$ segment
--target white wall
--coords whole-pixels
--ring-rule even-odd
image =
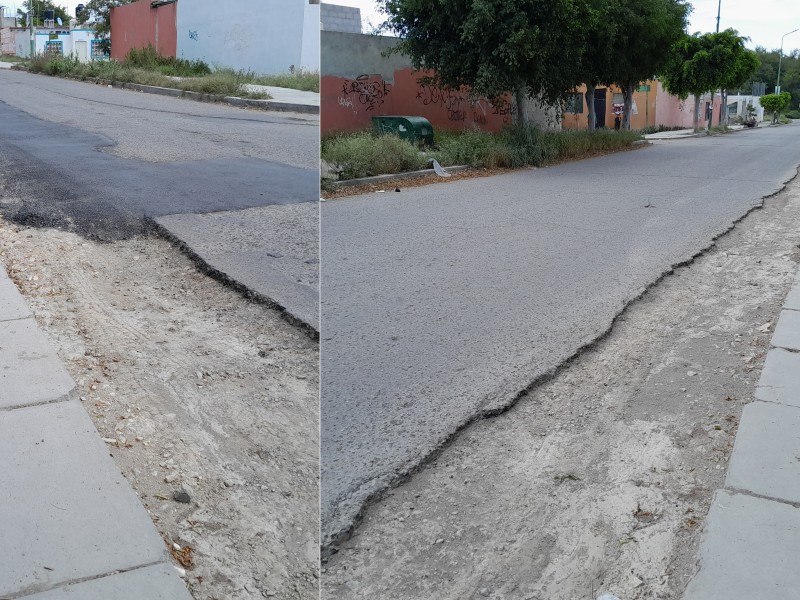
[[[16,56],[25,58],[30,57],[30,35],[27,31],[23,32],[18,30],[15,37],[16,52]]]
[[[291,66],[302,67],[304,60],[310,60],[313,41],[307,39],[306,34],[309,0],[237,0],[233,2],[220,2],[216,0],[179,0],[177,15],[177,56],[188,60],[201,59],[213,66],[223,66],[269,74],[287,72]],[[314,33],[318,45],[319,30],[318,25]]]
[[[305,15],[303,31],[301,60],[300,64],[304,70],[319,71],[320,67],[320,4],[305,4]]]
[[[46,52],[47,48],[47,43],[50,39],[49,34],[38,32],[35,35],[35,39],[36,43],[35,48],[36,55],[41,54]],[[69,56],[73,51],[71,34],[68,33],[64,34],[59,34],[56,39],[62,42],[62,48],[63,56]]]

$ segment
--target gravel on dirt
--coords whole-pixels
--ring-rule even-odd
[[[47,333],[77,385],[82,402],[123,474],[133,486],[176,559],[186,568],[185,579],[195,600],[274,598],[284,600],[316,600],[319,591],[318,510],[318,345],[299,329],[286,322],[276,311],[252,302],[199,272],[193,263],[167,241],[154,237],[137,237],[112,243],[94,243],[69,232],[26,228],[0,221],[0,261],[26,297],[40,326]]]

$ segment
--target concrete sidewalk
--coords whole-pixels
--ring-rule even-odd
[[[0,265],[0,472],[2,476],[0,503],[0,599],[30,598],[40,600],[80,599],[89,600],[112,598],[124,600],[191,600],[191,596],[172,565],[164,543],[143,506],[110,457],[108,450],[77,397],[76,387],[15,286]]]
[[[699,559],[699,572],[689,584],[684,595],[684,600],[725,600],[800,599],[800,430],[800,275],[799,271],[779,317],[755,395],[755,401],[745,407],[738,430],[724,488],[716,491],[705,526]]]

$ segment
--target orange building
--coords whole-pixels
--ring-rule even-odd
[[[667,92],[658,80],[651,80],[636,88],[634,92],[631,119],[631,129],[642,129],[649,126],[682,127],[693,127],[694,96],[690,96],[685,102]],[[595,109],[597,117],[597,127],[613,128],[615,124],[615,107],[621,107],[624,99],[620,88],[613,85],[598,87],[595,91]],[[562,119],[562,127],[569,129],[586,129],[588,125],[588,111],[585,99],[586,86],[581,86],[570,98],[566,105]],[[701,101],[699,122],[702,127],[707,123],[706,116],[709,107],[713,105],[713,122],[717,123],[719,119],[719,96],[706,95]]]

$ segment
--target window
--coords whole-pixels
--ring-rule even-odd
[[[614,93],[613,95],[612,104],[624,104],[624,95],[621,93]]]
[[[568,113],[581,114],[583,113],[584,101],[584,95],[581,93],[570,93],[567,97],[565,104],[564,112]]]
[[[91,40],[91,50],[90,59],[100,59],[107,58],[107,55],[104,50],[102,44],[102,40]]]
[[[45,44],[45,53],[50,55],[57,56],[63,56],[63,42],[59,40],[48,40]]]

